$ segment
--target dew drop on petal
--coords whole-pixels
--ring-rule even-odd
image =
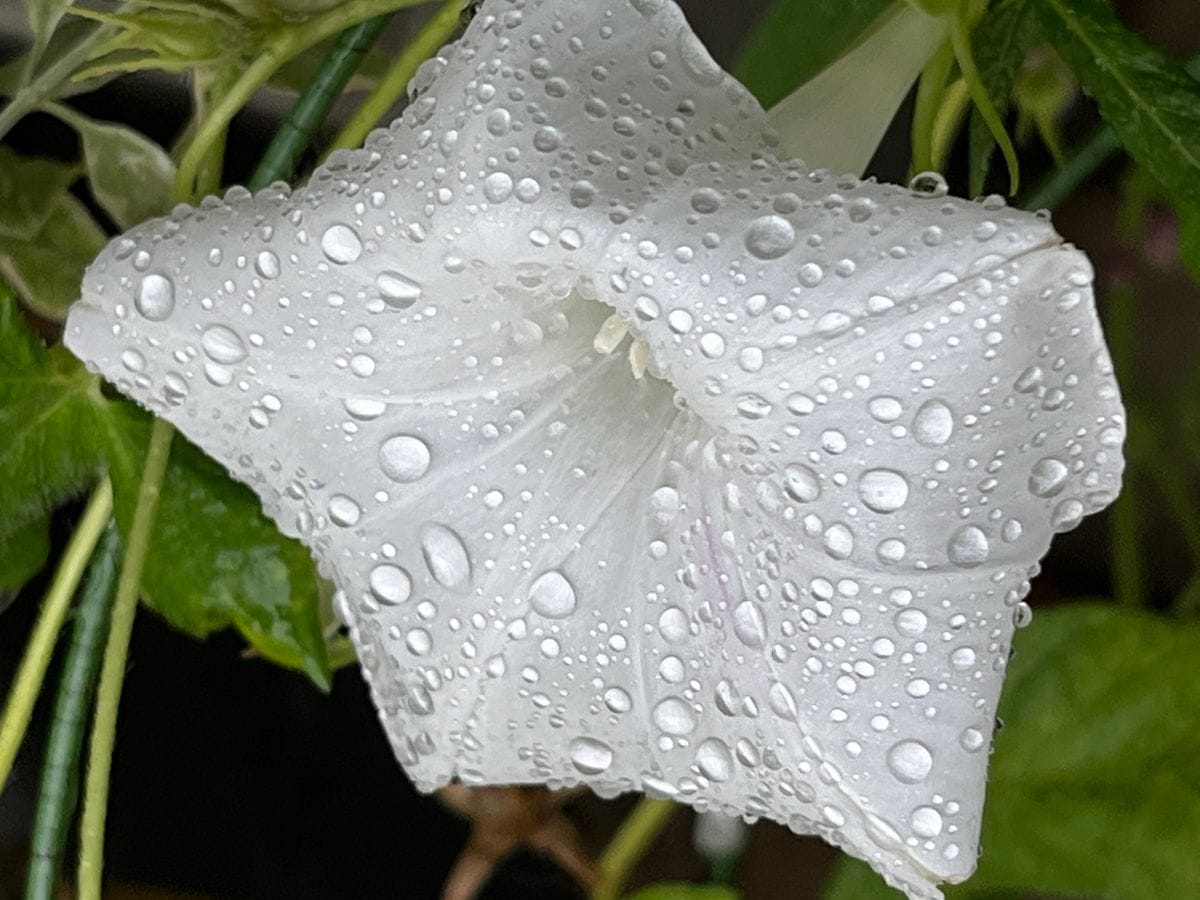
[[[395,482],[408,483],[420,479],[428,470],[431,460],[429,446],[419,438],[409,435],[396,435],[384,441],[379,450],[379,466],[384,475]]]
[[[471,574],[471,566],[467,549],[458,534],[446,526],[438,523],[427,523],[421,530],[420,537],[421,549],[427,566],[431,574],[438,583],[447,588],[460,589],[468,584]]]
[[[543,617],[555,619],[567,618],[574,612],[577,602],[575,590],[567,579],[558,571],[550,570],[538,577],[531,586],[528,599],[531,607]]]
[[[955,532],[948,545],[948,555],[951,562],[963,568],[970,568],[978,566],[987,561],[990,551],[988,539],[984,532],[976,526],[968,525],[960,528]]]
[[[709,738],[701,743],[697,749],[695,761],[698,768],[705,777],[716,782],[726,782],[734,775],[734,763],[733,756],[727,744],[719,738]]]
[[[1038,497],[1047,498],[1055,496],[1062,491],[1069,474],[1068,468],[1061,460],[1051,457],[1047,457],[1040,460],[1033,466],[1029,479],[1028,486],[1031,493]]]
[[[321,240],[321,248],[326,257],[332,262],[341,265],[349,264],[357,260],[361,255],[363,248],[361,240],[356,232],[348,226],[343,224],[334,224],[325,231]]]
[[[933,758],[929,749],[919,741],[911,740],[904,740],[893,745],[888,751],[887,762],[889,770],[899,781],[909,784],[919,783],[928,776],[932,768]]]
[[[916,836],[927,839],[935,837],[941,833],[943,826],[943,817],[937,809],[929,806],[922,806],[915,809],[911,815],[910,820],[913,832]]]
[[[382,298],[387,304],[396,308],[406,308],[413,305],[422,295],[422,288],[417,282],[398,272],[389,270],[380,273],[376,278],[376,286]]]
[[[225,365],[230,365],[239,362],[247,356],[247,349],[241,337],[229,327],[219,324],[208,327],[203,333],[200,343],[205,353],[213,362]]]
[[[796,236],[794,228],[787,219],[774,215],[769,215],[754,220],[748,228],[745,237],[746,248],[752,255],[760,259],[769,260],[780,258],[789,252],[795,244]]]
[[[328,508],[331,521],[340,526],[345,527],[353,526],[360,520],[362,509],[354,499],[344,494],[336,494],[330,497]]]
[[[175,308],[175,285],[169,277],[159,274],[149,274],[142,279],[134,300],[136,309],[148,320],[159,321],[167,319]]]
[[[608,745],[596,739],[587,737],[580,737],[573,740],[570,745],[569,750],[571,760],[576,769],[587,775],[596,775],[604,772],[611,766],[613,759],[613,751]]]
[[[893,470],[880,468],[868,470],[861,475],[858,487],[859,495],[865,505],[873,511],[886,514],[897,511],[906,504],[909,494],[909,483],[902,474]]]
[[[929,400],[919,408],[914,418],[912,432],[919,444],[930,447],[942,446],[948,442],[954,430],[954,417],[950,407],[940,400]]]
[[[697,719],[690,705],[685,701],[676,697],[669,697],[658,703],[653,712],[653,719],[656,726],[666,734],[674,736],[684,736],[690,734],[697,726]]]
[[[389,564],[382,564],[374,567],[369,576],[369,586],[372,594],[380,602],[386,605],[393,605],[403,603],[410,598],[412,585],[410,576],[405,570],[397,566]]]

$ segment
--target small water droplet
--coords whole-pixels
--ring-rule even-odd
[[[989,543],[986,535],[979,527],[968,525],[960,528],[955,532],[948,545],[948,557],[954,564],[964,568],[972,568],[978,566],[987,561],[990,551]]]
[[[348,226],[343,224],[334,224],[325,231],[321,240],[321,249],[328,259],[336,264],[343,265],[355,262],[361,255],[363,248],[361,240],[356,232]]]
[[[405,570],[397,566],[389,564],[382,564],[374,567],[369,576],[369,585],[371,592],[378,601],[387,605],[393,605],[403,603],[410,598],[412,585],[410,576]]]
[[[892,469],[871,469],[862,474],[858,487],[859,495],[864,505],[876,512],[885,514],[895,512],[904,506],[909,496],[909,483],[902,474]]]
[[[422,296],[422,288],[417,282],[398,272],[389,270],[380,273],[376,278],[376,286],[382,298],[387,304],[396,308],[406,308],[411,306]]]
[[[954,416],[949,406],[940,400],[929,400],[920,407],[914,417],[912,430],[915,438],[921,445],[931,447],[942,446],[948,442],[954,430]]]
[[[927,777],[932,769],[933,757],[928,747],[916,740],[904,740],[893,745],[888,752],[887,763],[890,771],[899,781],[909,784],[919,783]]]
[[[209,327],[202,333],[201,342],[203,350],[212,361],[224,365],[230,365],[241,361],[247,356],[247,350],[245,344],[240,336],[230,328],[224,325],[217,324]]]
[[[531,586],[528,598],[531,607],[542,616],[554,619],[567,618],[574,612],[577,602],[576,593],[570,582],[558,571],[550,570],[538,577]]]
[[[446,526],[438,523],[428,523],[421,528],[420,539],[422,551],[428,569],[438,583],[450,589],[461,589],[468,584],[471,574],[471,565],[467,550],[459,535]]]
[[[611,766],[614,754],[611,748],[606,744],[596,739],[587,737],[578,737],[571,742],[569,751],[571,760],[574,766],[581,772],[588,775],[597,775],[603,773]]]
[[[676,697],[668,697],[656,705],[653,712],[653,719],[657,727],[666,734],[674,736],[685,736],[694,731],[698,724],[695,714],[686,701]]]
[[[175,287],[172,279],[160,274],[149,274],[142,279],[135,297],[135,307],[147,319],[153,321],[163,321],[170,316],[175,306]]]
[[[431,461],[429,446],[422,439],[409,435],[396,435],[384,441],[379,450],[379,465],[383,474],[393,481],[404,483],[416,481],[426,474]]]

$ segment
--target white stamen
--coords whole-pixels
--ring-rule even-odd
[[[650,346],[645,340],[634,340],[629,351],[629,359],[632,371],[635,378],[640,380],[645,374],[648,364],[650,356]]]
[[[593,346],[596,351],[605,355],[611,354],[621,343],[628,333],[628,326],[620,316],[613,314],[605,321],[594,339]]]

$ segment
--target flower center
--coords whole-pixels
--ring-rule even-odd
[[[616,351],[629,335],[628,325],[618,314],[612,314],[601,326],[593,342],[593,346],[596,351],[605,355],[609,355]],[[650,348],[648,343],[635,337],[631,342],[628,353],[631,369],[635,379],[644,378],[650,358]]]

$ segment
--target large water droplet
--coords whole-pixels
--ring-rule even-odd
[[[801,464],[790,464],[785,469],[785,491],[790,497],[798,502],[806,503],[815,501],[820,497],[821,489],[819,478],[811,467]]]
[[[988,539],[983,531],[976,526],[968,525],[958,529],[950,540],[948,547],[948,556],[952,563],[964,568],[970,568],[978,566],[987,561],[990,550]]]
[[[170,316],[175,306],[175,289],[173,281],[166,276],[159,274],[149,274],[142,279],[135,297],[135,307],[146,318],[153,321],[163,321]]]
[[[674,736],[684,736],[694,731],[697,726],[697,721],[693,711],[686,701],[676,697],[670,697],[660,702],[653,711],[653,719],[657,727],[666,734]]]
[[[402,603],[408,600],[411,595],[411,578],[405,570],[397,566],[389,564],[382,564],[374,567],[369,576],[369,586],[372,593],[378,601],[387,605],[393,605]]]
[[[543,617],[555,619],[569,617],[575,610],[577,602],[575,590],[567,579],[558,571],[550,570],[538,577],[531,586],[528,599],[531,607]]]
[[[357,260],[361,255],[363,248],[361,240],[356,232],[348,226],[343,224],[336,224],[329,227],[324,233],[321,240],[321,249],[328,259],[334,263],[342,265],[351,263]]]
[[[439,523],[428,523],[421,529],[420,538],[422,551],[427,567],[437,582],[447,588],[460,589],[466,586],[471,576],[471,567],[468,552],[462,540],[453,530]]]
[[[940,400],[929,400],[920,407],[914,417],[912,430],[915,438],[922,445],[931,447],[942,446],[948,442],[954,430],[954,417],[950,407]]]
[[[349,527],[354,525],[360,520],[362,509],[354,499],[344,494],[336,494],[330,497],[328,508],[330,519],[336,524],[343,527]]]
[[[376,286],[383,300],[391,306],[398,308],[406,308],[413,305],[422,295],[422,288],[417,282],[398,272],[389,270],[381,272],[376,279]]]
[[[752,649],[760,649],[765,645],[766,635],[766,626],[762,612],[754,602],[749,600],[744,600],[734,611],[733,618],[734,632],[741,642]]]
[[[935,837],[941,833],[943,826],[943,817],[937,809],[929,806],[922,806],[916,808],[911,815],[910,820],[913,832],[916,836],[927,839]]]
[[[715,782],[726,782],[732,777],[734,770],[733,756],[727,744],[718,738],[709,738],[700,744],[696,752],[696,765],[704,776]]]
[[[1028,485],[1030,492],[1039,497],[1047,498],[1052,497],[1061,492],[1069,475],[1069,469],[1061,460],[1051,457],[1047,457],[1040,460],[1033,466],[1029,479]]]
[[[409,435],[396,435],[384,441],[379,450],[379,465],[383,474],[393,481],[408,483],[420,479],[428,470],[432,458],[427,444],[419,438]]]
[[[209,327],[204,331],[201,340],[202,347],[207,356],[216,363],[227,365],[236,363],[244,359],[247,354],[247,349],[241,337],[229,327],[218,324]]]
[[[873,511],[884,514],[894,512],[904,506],[909,496],[909,483],[899,472],[887,469],[873,469],[862,473],[858,487],[859,495],[865,505]]]
[[[588,775],[596,775],[605,771],[611,766],[613,759],[613,751],[608,745],[596,739],[587,737],[578,737],[571,742],[569,751],[571,760],[575,767],[581,772]]]
[[[795,230],[787,219],[773,214],[759,218],[752,222],[746,232],[745,243],[747,250],[758,259],[771,260],[782,257],[792,249],[796,240]]]
[[[930,750],[922,743],[912,740],[905,740],[897,743],[890,748],[887,758],[888,768],[896,778],[904,783],[913,784],[923,781],[931,771],[933,760]]]

